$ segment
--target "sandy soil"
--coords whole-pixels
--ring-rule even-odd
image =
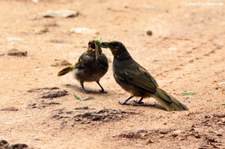
[[[31,148],[55,148],[59,149],[76,148],[83,149],[106,148],[118,149],[149,148],[193,149],[200,148],[225,148],[225,139],[224,135],[225,127],[225,45],[225,6],[183,6],[179,0],[162,1],[144,0],[122,0],[118,1],[108,0],[56,0],[42,0],[38,3],[34,3],[28,0],[1,0],[0,5],[0,76],[0,140],[6,140],[9,144],[24,143]],[[129,95],[118,86],[114,80],[111,67],[113,58],[111,52],[107,48],[104,52],[110,60],[110,68],[106,75],[102,78],[101,83],[108,92],[107,94],[98,94],[99,86],[95,83],[85,83],[86,88],[93,91],[88,95],[81,92],[79,82],[73,79],[72,73],[60,78],[56,76],[57,72],[64,67],[61,62],[65,60],[72,63],[76,62],[78,58],[86,49],[88,40],[101,39],[106,40],[118,40],[124,43],[133,57],[155,77],[161,87],[172,94],[189,107],[189,111],[181,112],[166,112],[158,105],[154,99],[145,99],[145,106],[120,106],[117,101],[126,99]],[[43,18],[42,15],[49,9],[56,10],[66,9],[77,10],[81,13],[77,17],[69,18]],[[69,32],[73,27],[85,27],[97,30],[99,33],[79,34]],[[63,91],[68,91],[68,95],[57,98],[42,98],[43,94]],[[20,51],[27,51],[27,56],[10,56],[6,53],[13,49]],[[74,94],[82,98],[93,97],[94,99],[85,101],[75,100]],[[196,95],[183,96],[181,92],[196,92]],[[147,35],[146,31],[152,31],[152,36]]]

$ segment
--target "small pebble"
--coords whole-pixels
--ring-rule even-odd
[[[46,27],[38,27],[40,28],[35,28],[34,31],[35,34],[43,34],[49,32],[48,28]]]
[[[20,109],[13,107],[8,107],[0,109],[0,111],[18,111]]]
[[[28,147],[28,145],[24,144],[17,143],[19,144],[14,144],[10,145],[9,149],[27,149]]]
[[[25,57],[27,56],[27,51],[20,51],[16,49],[11,49],[13,50],[8,51],[7,55],[12,56]]]
[[[47,18],[62,17],[62,18],[77,17],[79,14],[79,12],[74,10],[48,10],[47,12],[43,14],[43,17]]]
[[[222,82],[218,83],[218,86],[223,87],[225,87],[225,82]]]
[[[8,37],[5,39],[9,42],[18,42],[23,40],[19,37]]]
[[[171,51],[176,51],[178,49],[174,47],[170,47],[170,48],[167,49]]]
[[[150,30],[149,30],[145,33],[149,36],[152,36],[153,34],[154,33]]]
[[[87,106],[83,106],[85,107],[78,107],[74,109],[76,110],[86,110],[90,108]]]
[[[214,39],[213,42],[215,46],[219,49],[223,48],[224,46],[224,41],[220,39]]]
[[[154,141],[150,139],[146,142],[146,145],[154,143]]]
[[[172,135],[173,137],[177,137],[182,131],[183,130],[176,130],[174,131],[173,131]]]
[[[75,27],[77,28],[73,28],[70,30],[72,33],[85,34],[99,34],[99,32],[97,30],[84,27]]]
[[[9,143],[8,142],[4,140],[0,140],[0,149],[7,149],[9,145]]]

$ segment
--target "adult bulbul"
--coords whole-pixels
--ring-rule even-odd
[[[131,94],[129,98],[122,102],[119,103],[123,105],[126,104],[129,100],[135,96],[141,97],[138,103],[142,103],[142,100],[146,97],[152,97],[156,99],[167,111],[177,111],[188,110],[188,108],[183,104],[165,91],[159,88],[157,83],[155,79],[153,78],[149,72],[134,60],[129,53],[126,48],[121,42],[117,41],[114,41],[110,42],[101,42],[101,47],[110,49],[114,57],[113,64],[113,74],[116,81],[123,89]]]

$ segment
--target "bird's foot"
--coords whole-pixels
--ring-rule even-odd
[[[87,94],[91,93],[90,92],[86,90],[84,90],[83,88],[82,93]]]
[[[125,101],[119,101],[118,103],[121,105],[127,105],[127,102]]]
[[[100,93],[109,93],[107,91],[103,90],[99,90]]]
[[[132,101],[136,104],[143,104],[145,103],[139,100],[134,100]]]

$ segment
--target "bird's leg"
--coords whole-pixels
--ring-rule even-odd
[[[138,100],[134,100],[135,103],[139,104],[143,104],[144,102],[141,101],[145,98],[141,97],[140,100],[136,101]]]
[[[101,88],[100,92],[103,93],[107,93],[104,89],[99,82],[100,81],[96,81],[96,82],[100,87]]]
[[[127,105],[126,104],[130,99],[134,97],[135,96],[130,96],[129,98],[122,102],[120,100],[119,104],[123,105]]]
[[[88,94],[88,92],[84,87],[84,82],[82,81],[80,81],[80,84],[83,90],[82,92]]]

